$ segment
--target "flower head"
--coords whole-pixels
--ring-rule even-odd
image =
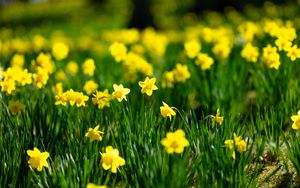
[[[83,90],[89,95],[90,95],[96,91],[98,87],[98,84],[92,80],[87,81],[84,85]]]
[[[93,96],[95,97],[92,100],[93,104],[97,105],[99,109],[103,109],[105,106],[110,107],[111,95],[109,94],[107,89],[103,90],[105,91],[96,91],[96,92]]]
[[[98,125],[93,129],[94,128],[89,128],[87,133],[86,131],[85,137],[89,138],[91,143],[93,141],[96,140],[100,141],[102,140],[102,136],[104,133],[104,132],[97,130],[99,129],[99,125]]]
[[[169,117],[171,121],[171,117],[176,115],[175,111],[171,108],[164,102],[162,102],[163,104],[164,105],[160,107],[160,111],[162,116],[165,118],[165,117]]]
[[[211,116],[213,120],[212,121],[212,125],[210,126],[214,127],[216,122],[220,125],[221,125],[224,119],[224,117],[222,116],[220,116],[220,111],[218,107],[217,112],[215,116]]]
[[[95,184],[91,183],[88,183],[86,188],[106,188],[106,186],[104,185],[99,186]]]
[[[96,68],[95,63],[93,59],[89,58],[90,59],[86,59],[85,61],[82,65],[83,73],[86,75],[93,76],[94,74],[94,72]]]
[[[130,89],[126,88],[124,88],[122,84],[118,85],[114,84],[113,87],[114,88],[114,92],[112,94],[120,103],[124,98],[125,100],[126,102],[127,100],[126,95],[130,93]]]
[[[291,116],[291,120],[293,121],[292,128],[296,130],[300,130],[300,109],[297,114],[298,115],[295,115]]]
[[[156,79],[157,78],[151,78],[151,79],[148,77],[146,77],[145,81],[139,81],[139,83],[138,83],[141,88],[142,88],[141,92],[142,94],[146,93],[149,96],[151,96],[153,92],[153,90],[157,90],[159,88],[155,85]]]
[[[121,156],[120,158],[118,149],[114,149],[112,146],[108,146],[107,148],[106,146],[105,152],[101,156],[102,167],[106,170],[112,169],[111,170],[112,173],[116,173],[119,166],[121,166],[125,165],[125,161]]]
[[[43,152],[41,153],[39,149],[35,147],[34,146],[34,150],[27,150],[27,153],[30,158],[28,161],[28,164],[33,168],[37,168],[38,171],[40,171],[44,168],[42,167],[49,167],[49,165],[47,161],[48,156],[49,158],[49,153],[47,152]]]
[[[174,77],[177,82],[183,82],[183,83],[188,79],[191,77],[190,73],[187,66],[188,65],[176,64],[176,68],[174,70]]]
[[[52,53],[54,57],[58,60],[60,60],[64,59],[68,56],[69,50],[69,48],[65,43],[61,42],[57,42],[53,44],[52,49]]]
[[[183,130],[179,129],[177,131],[173,132],[168,132],[166,136],[166,138],[164,138],[161,140],[161,144],[166,147],[168,153],[170,154],[175,152],[176,153],[181,153],[184,151],[184,147],[190,146],[188,141],[185,137],[185,134]]]
[[[109,49],[111,54],[114,58],[116,62],[120,62],[126,58],[127,53],[127,49],[125,45],[122,43],[116,42],[112,44]]]

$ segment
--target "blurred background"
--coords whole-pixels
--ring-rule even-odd
[[[208,11],[210,13],[214,12],[216,16],[221,13],[221,14],[234,11],[238,12],[244,10],[249,17],[253,17],[259,19],[259,13],[256,7],[262,7],[271,17],[282,16],[293,14],[296,10],[290,10],[292,6],[286,6],[292,4],[299,4],[298,0],[274,0],[270,1],[260,0],[172,0],[74,0],[70,1],[66,0],[0,0],[0,27],[14,27],[22,25],[25,26],[35,26],[37,27],[41,25],[46,26],[59,22],[63,24],[67,23],[76,25],[93,22],[96,27],[114,28],[123,27],[134,27],[142,29],[149,26],[160,29],[171,28],[179,28],[185,25],[191,24],[198,21],[203,16],[207,16]],[[276,4],[288,7],[285,12],[276,12]]]

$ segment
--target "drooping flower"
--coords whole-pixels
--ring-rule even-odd
[[[161,144],[166,147],[167,151],[167,153],[171,154],[175,152],[176,153],[181,153],[184,151],[184,147],[190,146],[188,141],[185,137],[185,134],[183,130],[181,129],[176,130],[178,131],[172,132],[168,132],[166,136],[166,138],[164,138],[161,140]]]
[[[101,141],[102,139],[102,135],[105,133],[102,131],[97,130],[99,129],[99,125],[98,125],[94,128],[89,128],[87,133],[86,131],[85,137],[89,138],[91,143],[92,141],[96,140]]]
[[[159,88],[155,85],[156,79],[157,78],[152,78],[150,79],[149,77],[145,77],[147,78],[143,81],[139,81],[139,83],[138,83],[141,88],[142,88],[141,91],[142,94],[146,93],[149,96],[151,96],[153,92],[153,90],[157,90]]]
[[[291,120],[293,121],[292,128],[295,130],[300,130],[300,109],[297,114],[298,115],[295,115],[291,116]]]
[[[122,84],[118,85],[115,84],[113,85],[114,91],[112,94],[120,103],[123,99],[126,101],[127,101],[126,95],[130,93],[130,89],[128,88],[124,88]]]
[[[222,116],[220,116],[220,111],[218,107],[217,112],[215,116],[211,115],[212,119],[212,124],[211,125],[213,129],[214,127],[216,122],[220,125],[221,125],[224,119],[224,117]]]
[[[125,161],[121,156],[120,158],[118,149],[114,149],[112,146],[108,146],[107,148],[106,146],[105,152],[101,156],[102,167],[106,170],[112,169],[111,170],[112,173],[116,173],[119,166],[121,166],[125,165]]]
[[[40,152],[40,150],[38,148],[34,147],[34,150],[27,150],[27,153],[30,158],[28,161],[28,163],[32,168],[36,168],[38,171],[42,171],[43,167],[49,167],[49,165],[47,161],[48,156],[49,158],[49,153],[47,152]]]
[[[172,116],[175,116],[176,114],[174,110],[173,109],[169,107],[169,105],[164,102],[162,102],[163,104],[164,105],[160,107],[160,110],[161,114],[164,118],[169,117],[171,121]]]

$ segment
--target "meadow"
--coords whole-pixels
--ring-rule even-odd
[[[113,0],[96,10],[79,0],[71,4],[66,2],[28,5],[19,4],[2,8],[0,15],[0,187],[201,187],[300,187],[300,59],[299,37],[300,19],[299,2],[278,7],[268,1],[263,8],[247,7],[242,13],[230,8],[223,14],[216,12],[206,12],[201,15],[188,14],[179,19],[175,16],[156,14],[160,29],[148,28],[141,30],[125,27],[130,13],[124,7],[128,1]],[[111,9],[119,13],[111,16]]]

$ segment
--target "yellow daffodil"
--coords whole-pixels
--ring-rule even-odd
[[[93,96],[95,97],[92,100],[93,104],[97,105],[99,109],[103,109],[105,106],[110,107],[111,95],[109,94],[107,89],[103,90],[105,91],[96,91],[96,92]]]
[[[184,48],[187,56],[192,59],[196,57],[200,50],[201,49],[201,45],[200,45],[199,41],[194,39],[194,40],[189,41],[184,43]]]
[[[195,62],[195,64],[199,66],[201,69],[202,70],[209,70],[214,62],[213,58],[209,57],[208,55],[203,53],[199,53],[197,56],[197,58]]]
[[[78,69],[78,65],[75,61],[71,61],[67,64],[66,68],[66,72],[73,76],[75,76],[77,74],[79,67]]]
[[[176,115],[175,111],[171,108],[164,102],[162,102],[163,104],[164,105],[160,107],[160,110],[161,114],[164,118],[169,117],[171,121],[171,117]]]
[[[295,115],[291,116],[291,120],[293,121],[292,128],[296,130],[300,130],[300,109],[297,114],[298,115]]]
[[[183,82],[183,83],[188,79],[191,77],[190,73],[187,66],[188,65],[176,64],[176,68],[174,70],[174,77],[177,82]]]
[[[259,55],[259,49],[251,44],[252,43],[247,43],[244,47],[241,52],[241,56],[247,60],[249,62],[256,63]]]
[[[222,116],[220,116],[220,111],[218,107],[217,112],[215,116],[211,115],[212,119],[212,124],[211,125],[213,129],[214,127],[216,122],[220,125],[221,125],[224,119],[224,117]]]
[[[84,85],[83,90],[89,95],[90,95],[95,92],[98,88],[98,84],[92,80],[87,81]]]
[[[166,138],[164,138],[161,140],[161,144],[166,147],[167,153],[171,154],[175,152],[176,153],[181,153],[184,151],[184,147],[190,146],[188,141],[185,137],[185,134],[183,130],[179,129],[177,131],[173,132],[168,132],[166,136]]]
[[[93,59],[89,58],[90,59],[86,59],[85,61],[82,65],[83,73],[86,75],[93,76],[94,74],[94,72],[96,68],[95,63]]]
[[[66,58],[67,57],[69,52],[69,48],[65,43],[61,42],[57,42],[53,44],[52,49],[52,53],[54,57],[58,60],[62,60]]]
[[[88,183],[86,188],[106,188],[106,186],[104,185],[99,186],[95,184],[91,183]]]
[[[111,94],[120,102],[124,99],[126,102],[127,100],[126,95],[130,93],[130,89],[126,88],[124,88],[122,84],[118,85],[114,84],[113,87],[114,88],[114,92]]]
[[[41,88],[45,86],[46,85],[49,78],[48,72],[47,70],[40,67],[38,67],[37,72],[33,74],[33,76],[34,84],[39,88]]]
[[[157,90],[159,88],[155,85],[156,79],[157,78],[152,78],[150,79],[149,77],[145,77],[147,78],[143,81],[139,81],[139,83],[138,83],[141,88],[142,88],[141,91],[142,94],[146,93],[149,96],[151,96],[153,92],[153,90]]]
[[[125,60],[127,53],[127,49],[125,45],[122,43],[116,42],[112,44],[109,48],[111,54],[114,58],[116,62],[122,62],[120,61]]]
[[[39,149],[35,147],[34,146],[34,150],[27,150],[27,153],[30,158],[28,161],[28,163],[32,168],[36,168],[38,171],[42,171],[43,167],[49,167],[49,165],[47,161],[48,156],[49,158],[49,153],[47,152],[43,152],[41,153]]]
[[[116,173],[119,166],[121,166],[125,165],[125,161],[121,156],[120,158],[118,149],[114,149],[112,146],[108,146],[107,148],[106,146],[105,152],[101,156],[102,167],[106,170],[112,169],[111,170],[112,173]]]
[[[95,140],[101,141],[102,139],[102,135],[105,133],[102,131],[97,130],[99,129],[99,125],[98,125],[93,129],[94,128],[89,128],[87,133],[86,131],[85,137],[90,139],[90,143],[91,142]]]
[[[224,145],[230,149],[230,151],[231,155],[234,160],[236,159],[235,147],[236,149],[237,147],[238,152],[241,154],[246,151],[247,146],[245,140],[243,140],[241,136],[237,136],[234,132],[234,137],[233,141],[232,139],[225,140],[224,144],[226,144]]]

